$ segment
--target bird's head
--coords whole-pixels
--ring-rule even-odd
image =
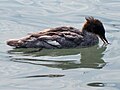
[[[104,43],[109,44],[105,36],[105,30],[103,25],[101,21],[97,19],[95,19],[92,17],[86,17],[86,19],[85,17],[86,21],[82,29],[82,30],[86,30],[85,31],[93,33],[100,37],[100,38]]]

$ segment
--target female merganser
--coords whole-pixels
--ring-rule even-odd
[[[66,26],[54,28],[46,29],[43,31],[42,31],[35,33],[29,35],[20,39],[16,39],[8,40],[7,43],[8,45],[19,48],[45,48],[49,49],[60,48],[68,48],[81,47],[85,47],[92,46],[98,43],[99,39],[98,40],[98,35],[102,41],[106,44],[108,44],[108,42],[105,36],[105,30],[103,25],[101,21],[97,19],[95,19],[92,17],[88,17],[84,19],[86,19],[86,21],[82,29],[82,30],[77,29],[73,27],[70,27]]]

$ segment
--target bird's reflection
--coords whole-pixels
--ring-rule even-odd
[[[35,49],[22,49],[24,48],[18,49],[14,49],[7,52],[11,54],[12,55],[13,53],[13,56],[11,60],[17,62],[27,63],[35,65],[40,65],[49,67],[54,68],[58,68],[66,70],[67,69],[84,68],[89,68],[100,69],[106,65],[104,64],[106,64],[102,58],[104,54],[102,53],[105,51],[106,47],[101,47],[100,49],[100,47],[96,45],[96,46],[91,47],[87,48],[82,48],[66,49],[41,49],[43,50]],[[76,63],[76,57],[73,56],[80,56],[78,61]],[[30,58],[30,56],[33,57],[37,57],[37,59],[35,58]],[[14,56],[17,54],[17,55],[15,58]],[[46,55],[47,57],[46,59],[45,57]],[[56,59],[60,58],[59,59],[59,60]],[[73,57],[73,61],[72,59]],[[25,57],[27,58],[24,58]],[[44,57],[44,60],[43,58]]]

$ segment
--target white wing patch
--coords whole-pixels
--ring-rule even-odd
[[[47,40],[47,44],[48,43],[52,45],[58,45],[56,46],[60,45],[57,41]]]

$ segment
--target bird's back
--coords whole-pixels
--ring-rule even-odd
[[[82,47],[90,46],[96,44],[98,41],[97,35],[96,37],[95,35],[91,33],[85,32],[84,33],[80,31],[80,30],[73,27],[69,27],[65,26],[64,27],[60,27],[47,29],[43,31],[37,32],[39,33],[34,33],[30,35],[29,35],[26,37],[16,40],[14,40],[8,41],[8,45],[16,47],[34,48],[49,48],[47,49],[56,48],[67,48]]]

